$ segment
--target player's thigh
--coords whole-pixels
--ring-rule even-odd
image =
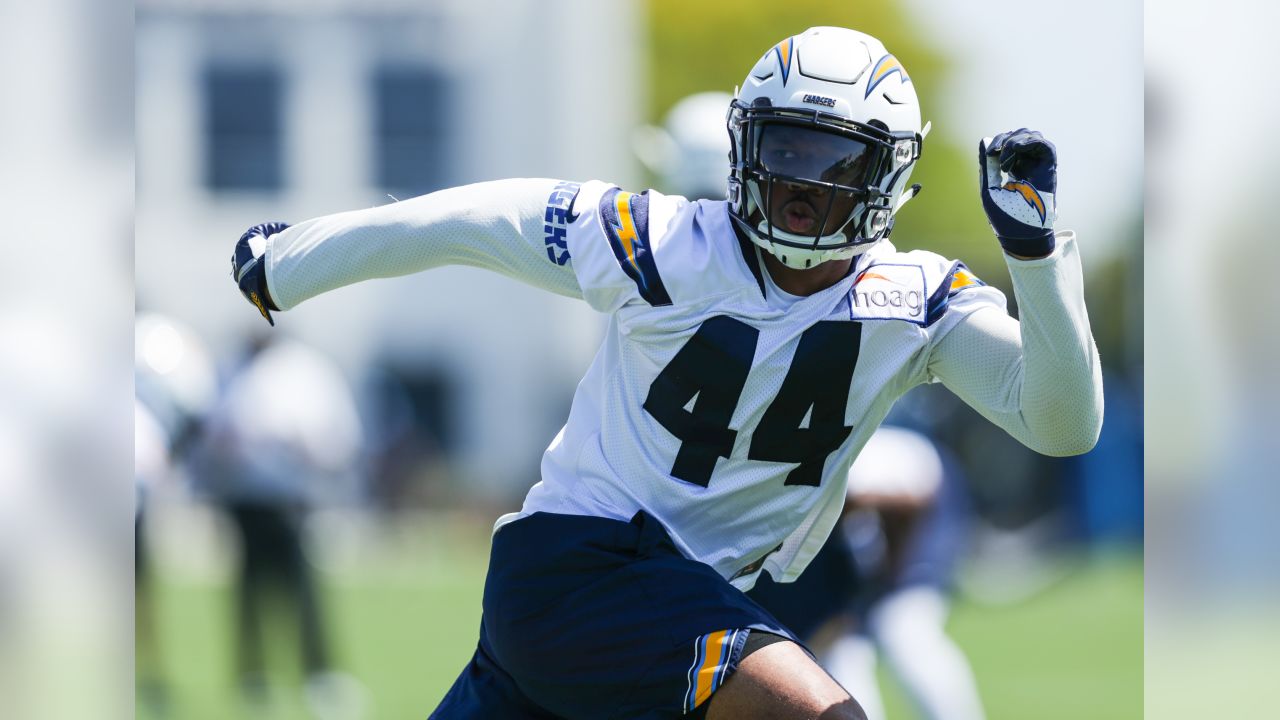
[[[804,718],[826,720],[865,720],[866,716],[855,700],[834,680],[796,643],[785,641],[773,643],[751,653],[740,662],[736,670],[711,697],[706,720],[799,720]]]

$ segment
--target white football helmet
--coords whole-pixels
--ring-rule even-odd
[[[854,460],[848,473],[847,498],[854,501],[870,498],[888,498],[907,501],[926,501],[938,493],[945,478],[945,466],[937,446],[924,434],[904,428],[886,425],[877,429]]]
[[[702,92],[684,98],[668,112],[664,126],[674,145],[674,156],[663,174],[664,188],[670,187],[672,192],[694,199],[702,198],[724,200],[726,196],[726,182],[725,161],[729,154],[729,148],[721,125],[727,107],[733,99],[727,92]]]
[[[876,38],[853,30],[834,27],[816,27],[784,40],[765,53],[748,75],[730,106],[727,123],[732,144],[729,198],[733,220],[755,242],[791,268],[805,269],[830,260],[854,257],[890,233],[895,212],[920,189],[906,184],[921,153],[924,134],[916,93],[903,66]],[[770,202],[777,183],[813,195],[812,216],[798,221],[813,228],[812,234],[792,232],[774,225],[777,215]],[[837,206],[850,208],[844,218],[830,215]]]

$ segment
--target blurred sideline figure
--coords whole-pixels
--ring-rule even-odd
[[[249,341],[246,355],[229,380],[224,393],[211,416],[193,468],[199,488],[224,509],[231,520],[242,549],[237,585],[238,635],[237,667],[244,699],[251,709],[266,711],[271,704],[262,656],[270,634],[264,631],[272,610],[297,619],[308,706],[318,717],[342,717],[354,680],[332,669],[316,580],[304,553],[301,530],[306,512],[319,500],[334,498],[352,484],[361,448],[361,429],[354,399],[345,379],[326,357],[299,343],[256,336]]]
[[[586,303],[611,319],[601,349],[575,394],[568,421],[542,458],[542,481],[531,489],[521,510],[495,523],[477,649],[432,717],[822,717],[866,720],[861,705],[806,654],[792,631],[743,594],[765,573],[784,582],[796,581],[831,532],[845,500],[846,471],[896,401],[912,387],[939,381],[1030,448],[1056,456],[1085,453],[1097,442],[1103,403],[1097,352],[1089,327],[1075,233],[1054,230],[1057,151],[1040,133],[1021,128],[978,141],[979,197],[1016,288],[1020,321],[1008,315],[1006,297],[955,261],[927,251],[899,252],[887,239],[897,213],[920,189],[909,182],[928,130],[904,66],[876,38],[844,28],[815,27],[768,48],[747,75],[725,118],[733,149],[727,201],[695,201],[656,192],[632,193],[603,181],[503,180],[444,190],[403,202],[289,223],[274,221],[251,226],[234,245],[231,277],[264,319],[346,285],[458,263],[486,268]]]
[[[882,720],[886,717],[876,679],[877,653],[881,655],[923,719],[980,720],[984,715],[971,669],[961,649],[945,633],[950,588],[957,559],[963,551],[969,513],[961,475],[926,436],[911,430],[886,426],[876,432],[850,469],[845,514],[811,567],[792,585],[760,581],[750,595],[806,639],[830,673],[861,701],[870,720]]]
[[[159,422],[154,415],[139,399],[135,399],[134,412],[135,463],[134,570],[134,616],[135,669],[137,704],[149,706],[153,715],[163,717],[168,715],[168,690],[159,669],[162,665],[156,633],[156,622],[148,580],[149,570],[146,553],[143,513],[148,492],[168,473],[170,460],[167,441]]]
[[[153,313],[139,313],[135,320],[135,469],[134,473],[136,494],[134,552],[135,612],[135,660],[139,703],[149,705],[154,715],[162,717],[169,714],[169,697],[160,669],[163,665],[152,604],[146,527],[151,494],[164,484],[172,481],[173,470],[182,462],[198,435],[216,396],[217,381],[214,365],[202,341],[192,330],[173,318]]]

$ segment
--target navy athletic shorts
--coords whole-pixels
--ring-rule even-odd
[[[477,651],[431,718],[449,719],[594,718],[670,718],[702,716],[711,695],[736,668],[749,632],[757,629],[796,640],[774,617],[706,565],[682,556],[662,526],[651,516],[641,511],[629,522],[594,517],[536,513],[503,526],[494,536],[484,595],[480,639]]]
[[[854,556],[838,525],[798,579],[791,583],[777,583],[767,576],[762,576],[748,595],[769,611],[797,636],[809,640],[826,622],[849,613],[859,594],[867,592],[868,580],[859,577]]]

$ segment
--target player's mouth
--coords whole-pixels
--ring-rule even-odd
[[[800,199],[793,199],[785,204],[782,209],[784,229],[789,232],[799,234],[811,234],[814,230],[819,219],[816,209],[807,201]]]

